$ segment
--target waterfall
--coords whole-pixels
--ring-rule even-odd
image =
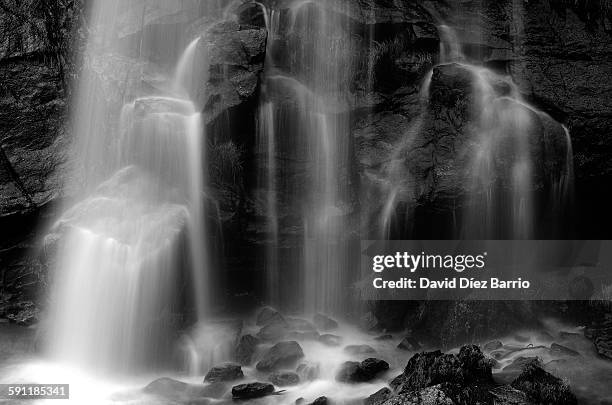
[[[76,176],[83,191],[81,200],[66,210],[54,226],[48,239],[57,240],[58,252],[53,277],[50,310],[50,354],[56,360],[73,364],[85,369],[99,371],[130,371],[141,367],[160,366],[168,362],[178,325],[171,314],[186,309],[185,294],[193,298],[196,317],[201,323],[205,318],[209,307],[208,261],[203,194],[206,181],[203,161],[205,131],[200,109],[190,98],[189,94],[197,80],[206,80],[206,59],[199,36],[186,47],[167,80],[169,91],[160,90],[157,95],[143,95],[125,103],[115,123],[93,126],[92,122],[101,123],[113,116],[114,106],[99,95],[94,75],[83,74],[73,116],[80,165],[96,167],[95,174],[77,169]],[[124,48],[109,30],[117,16],[134,5],[98,0],[93,5],[94,34],[88,40],[86,59],[111,58]],[[138,88],[125,88],[126,94],[138,94]],[[184,292],[185,279],[193,290]],[[108,176],[100,183],[100,173]]]
[[[268,37],[266,49],[265,71],[262,86],[262,96],[258,109],[258,115],[256,133],[257,154],[260,158],[261,164],[258,171],[258,188],[263,190],[263,201],[266,224],[266,228],[268,235],[265,248],[266,299],[271,305],[280,305],[280,298],[279,247],[279,218],[277,202],[278,198],[277,181],[277,167],[276,114],[278,107],[273,100],[268,100],[268,91],[271,85],[270,78],[273,61],[271,56],[275,37],[278,31],[278,14],[273,10],[269,11],[262,3],[255,2],[263,11]]]
[[[269,238],[266,268],[270,300],[278,300],[281,276],[279,267],[294,266],[300,269],[301,278],[297,301],[293,293],[293,303],[300,302],[304,311],[335,311],[341,308],[343,299],[337,292],[343,284],[347,268],[347,250],[346,233],[349,198],[347,169],[349,133],[347,108],[348,83],[351,77],[352,55],[351,32],[347,21],[326,9],[324,2],[290,2],[282,26],[291,42],[291,51],[280,61],[273,59],[276,35],[281,28],[280,13],[274,9],[269,12],[264,8],[269,35],[263,95],[259,111],[258,140],[258,154],[263,157],[265,170],[260,170],[260,188],[265,188],[265,212]],[[288,209],[301,214],[300,223],[293,226],[301,228],[301,238],[292,249],[300,251],[301,260],[281,263],[280,252],[287,240],[296,241],[293,237],[282,234]],[[279,184],[278,177],[294,171],[291,162],[294,158],[306,167],[306,179],[298,179],[303,185]]]
[[[455,225],[457,237],[472,239],[499,238],[528,239],[536,236],[538,201],[536,194],[537,184],[543,174],[540,162],[533,160],[539,147],[539,153],[546,153],[548,148],[555,150],[553,139],[560,139],[565,153],[563,167],[554,169],[545,181],[550,185],[550,201],[547,210],[560,214],[569,201],[573,179],[571,138],[568,130],[547,114],[525,101],[517,85],[510,76],[499,73],[475,61],[471,61],[463,52],[460,37],[454,29],[445,24],[439,24],[440,44],[439,63],[425,75],[419,94],[421,112],[413,121],[388,161],[385,180],[386,198],[381,210],[379,225],[383,239],[391,237],[391,224],[397,223],[398,201],[414,201],[418,193],[411,181],[411,175],[404,166],[405,152],[413,146],[428,119],[430,90],[433,74],[436,69],[457,67],[468,72],[471,76],[473,97],[468,108],[469,120],[464,136],[469,138],[475,150],[467,152],[458,151],[459,158],[468,152],[465,179],[460,180],[466,185],[466,195],[462,197],[460,223]],[[537,145],[539,133],[547,140]]]
[[[471,134],[479,146],[477,152],[471,158],[468,181],[472,194],[468,196],[461,233],[465,238],[492,238],[501,236],[513,239],[529,239],[535,237],[536,213],[535,179],[538,175],[534,158],[533,128],[546,122],[555,122],[552,118],[524,100],[518,87],[510,76],[501,75],[486,67],[464,62],[467,58],[461,50],[460,39],[454,30],[443,24],[440,28],[441,36],[441,64],[458,63],[474,76],[475,101],[472,110],[475,122]],[[566,183],[572,183],[572,170],[567,168],[573,159],[570,136],[566,128],[556,123],[557,128],[563,128],[566,154],[565,168],[558,171]],[[499,183],[500,178],[508,179],[508,183],[503,190]],[[551,197],[556,201],[567,199],[565,195]],[[555,210],[559,205],[554,203],[551,210]],[[500,157],[508,162],[500,163]],[[552,195],[560,191],[553,189]]]

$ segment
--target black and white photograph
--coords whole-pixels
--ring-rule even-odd
[[[612,0],[0,0],[0,404],[168,405],[612,405]]]

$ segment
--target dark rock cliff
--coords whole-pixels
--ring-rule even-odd
[[[34,245],[34,232],[48,213],[52,202],[66,193],[63,187],[69,155],[67,127],[69,84],[75,76],[76,71],[72,50],[78,49],[82,32],[79,27],[82,10],[80,0],[62,0],[46,2],[1,0],[0,5],[0,222],[3,235],[0,241],[0,315],[5,316],[25,311],[22,321],[29,322],[32,315],[28,301],[36,290],[38,284],[44,277],[32,253]]]

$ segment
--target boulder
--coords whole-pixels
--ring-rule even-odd
[[[377,353],[375,349],[368,345],[349,345],[344,347],[343,351],[349,354],[354,355],[364,355]]]
[[[247,365],[251,364],[254,353],[255,355],[256,348],[259,343],[258,339],[251,335],[242,335],[235,349],[234,356],[236,361],[243,365]]]
[[[293,372],[276,372],[271,374],[268,378],[268,380],[275,385],[281,387],[290,386],[299,384],[300,380],[299,375]]]
[[[360,363],[350,361],[343,364],[336,376],[336,381],[347,383],[361,383],[370,381],[376,378],[380,374],[388,370],[389,368],[389,364],[382,360],[374,358],[368,358]]]
[[[264,355],[261,361],[258,362],[256,366],[257,370],[262,371],[272,371],[282,367],[292,367],[299,359],[304,357],[304,354],[300,345],[294,341],[286,341],[284,342],[280,342],[271,347]]]
[[[269,395],[274,393],[275,390],[273,385],[268,383],[257,382],[242,384],[232,387],[232,397],[235,399],[245,400],[259,398]]]
[[[209,370],[204,379],[205,382],[225,382],[238,380],[244,378],[244,374],[243,373],[240,365],[231,363],[228,363],[216,366],[215,366]]]
[[[291,332],[287,325],[283,323],[269,323],[261,328],[256,335],[256,337],[264,341],[277,341],[282,339],[286,337]]]
[[[326,396],[323,396],[316,398],[314,401],[309,404],[311,405],[330,405],[331,403],[331,402]]]
[[[329,317],[325,315],[318,313],[314,315],[313,320],[314,325],[320,330],[323,331],[328,331],[333,330],[338,328],[338,324],[336,321]]]
[[[340,346],[343,339],[339,336],[331,334],[323,334],[318,337],[318,341],[323,344],[329,346]]]
[[[510,384],[515,388],[524,392],[534,399],[536,403],[563,405],[573,405],[577,404],[577,400],[567,384],[560,379],[550,374],[543,369],[540,360],[532,360],[526,364],[518,377]]]
[[[256,325],[261,327],[267,325],[271,323],[284,323],[284,319],[280,313],[270,307],[264,307],[258,314],[256,318]]]
[[[450,398],[455,401],[466,397],[477,398],[488,404],[491,400],[488,388],[494,385],[490,364],[477,346],[463,346],[458,355],[450,354],[444,354],[440,351],[417,353],[410,359],[402,374],[391,381],[390,385],[397,392],[411,395],[422,390],[427,387],[438,386]]]

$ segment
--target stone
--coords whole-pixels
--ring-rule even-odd
[[[238,380],[244,378],[244,374],[240,365],[231,363],[226,363],[221,365],[215,366],[209,370],[204,379],[205,382],[225,382]]]
[[[277,341],[283,339],[291,332],[287,325],[280,323],[271,323],[264,326],[260,329],[256,335],[258,338],[264,341]]]
[[[360,363],[351,361],[345,362],[336,376],[336,381],[347,383],[358,383],[367,382],[377,378],[378,375],[388,370],[389,368],[389,364],[382,360],[374,358],[368,358]]]
[[[385,387],[371,395],[364,401],[364,405],[380,405],[386,401],[392,395],[392,391],[389,388]]]
[[[330,405],[331,403],[331,402],[326,396],[322,396],[317,398],[309,405]]]
[[[391,381],[390,385],[397,393],[409,393],[440,384],[446,395],[454,399],[467,395],[473,398],[480,398],[486,403],[491,398],[485,387],[495,385],[492,376],[491,365],[480,351],[477,346],[463,346],[458,355],[450,354],[444,354],[439,351],[418,353],[411,357],[402,374]],[[447,386],[452,388],[446,390]]]
[[[258,314],[256,320],[256,325],[262,327],[260,326],[265,326],[271,323],[285,323],[284,319],[280,313],[270,307],[264,307]]]
[[[410,336],[407,336],[398,344],[397,348],[401,350],[412,351],[418,351],[422,348],[421,347],[417,340]]]
[[[300,359],[304,357],[304,354],[300,345],[294,341],[286,341],[284,342],[280,342],[271,347],[264,355],[261,361],[258,362],[256,366],[257,370],[262,371],[272,371],[282,367],[291,367]]]
[[[293,372],[276,372],[271,374],[268,378],[268,380],[275,385],[281,387],[290,386],[299,384],[300,380],[299,375]]]
[[[344,347],[343,351],[349,354],[354,355],[364,355],[377,353],[375,349],[368,345],[349,345],[345,347]]]
[[[338,328],[338,324],[336,321],[325,315],[318,313],[314,315],[313,320],[314,325],[320,330],[323,331],[328,331],[333,330]]]
[[[236,361],[243,365],[250,365],[256,350],[256,348],[259,343],[258,339],[251,335],[244,335],[240,337],[240,338],[238,343],[235,348],[234,357]]]
[[[560,379],[550,374],[543,369],[540,361],[536,359],[525,364],[521,373],[512,383],[512,387],[522,391],[534,399],[536,403],[563,405],[573,405],[577,404],[577,400],[574,394],[570,390],[569,386]]]
[[[240,399],[242,400],[259,398],[267,396],[275,392],[274,385],[268,383],[256,382],[252,382],[254,383],[242,384],[232,387],[232,397],[235,399]]]
[[[324,334],[319,336],[318,341],[323,344],[329,346],[340,346],[343,339],[339,336],[331,334]]]

